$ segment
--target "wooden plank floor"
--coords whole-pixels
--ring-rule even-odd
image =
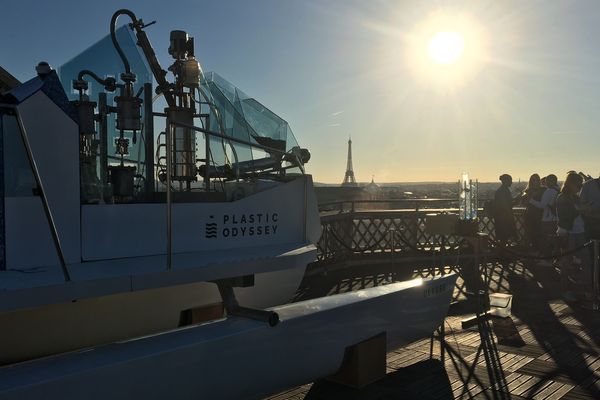
[[[559,271],[553,267],[545,267],[514,261],[485,263],[480,274],[467,274],[468,267],[445,266],[445,270],[455,270],[461,274],[455,293],[455,301],[445,322],[445,337],[434,336],[434,353],[430,354],[431,339],[427,338],[391,352],[387,356],[387,377],[360,390],[352,389],[324,380],[302,386],[268,397],[269,400],[386,399],[600,399],[600,313],[583,309],[576,304],[567,303],[561,299]],[[300,300],[349,291],[440,272],[439,268],[429,265],[382,266],[339,269],[331,268],[326,273],[308,274],[298,292],[296,300]],[[474,314],[477,302],[469,294],[486,286],[493,292],[513,293],[512,316],[504,319],[496,318],[485,320],[468,329],[461,329],[461,320]],[[442,342],[445,349],[442,357]]]

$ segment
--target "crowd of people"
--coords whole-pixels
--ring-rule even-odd
[[[516,225],[512,208],[518,205],[525,207],[524,218],[525,244],[531,256],[538,259],[538,265],[549,266],[556,265],[560,268],[564,298],[569,301],[578,301],[586,307],[592,302],[594,294],[593,281],[593,258],[589,248],[582,246],[592,239],[600,239],[600,178],[594,178],[569,170],[564,180],[561,188],[558,184],[558,177],[553,174],[543,177],[537,174],[531,175],[526,189],[514,197],[511,192],[512,177],[506,173],[500,176],[501,185],[494,194],[493,212],[496,239],[503,248],[507,242],[517,239]],[[576,285],[572,286],[569,276],[576,270]],[[566,255],[554,261],[557,251]]]

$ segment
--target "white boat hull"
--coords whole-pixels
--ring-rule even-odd
[[[0,312],[0,365],[113,342],[175,329],[179,326],[182,311],[221,303],[221,297],[215,283],[200,282],[148,290],[131,292],[7,312]],[[272,272],[257,274],[255,278],[255,286],[235,289],[236,295],[240,303],[248,307],[263,308],[289,302],[300,285],[306,268],[305,263],[299,263],[297,267]]]
[[[346,348],[383,332],[387,332],[389,350],[428,335],[441,324],[448,310],[456,275],[409,281],[272,308],[280,315],[281,322],[275,327],[249,319],[229,318],[138,339],[7,367],[0,368],[0,399],[129,399],[133,398],[156,399],[256,399],[278,390],[309,382],[335,373],[341,365]]]

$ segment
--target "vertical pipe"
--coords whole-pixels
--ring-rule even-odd
[[[208,135],[204,134],[205,140],[205,175],[204,177],[205,191],[209,192],[210,188],[210,164],[211,156],[210,143],[210,139]],[[205,118],[205,126],[207,130],[210,130],[210,114],[207,114]]]
[[[50,209],[43,184],[34,158],[26,131],[21,117],[18,111],[16,113],[18,123],[21,133],[21,137],[23,141],[30,166],[32,170],[42,203],[43,207],[49,226],[61,267],[64,279],[67,282],[71,281],[70,274],[66,262],[52,213]]]
[[[308,198],[307,200],[308,192],[307,194],[308,188],[307,183],[308,177],[305,175],[303,175],[304,180],[304,184],[303,188],[304,192],[303,201],[303,238],[304,242],[308,242],[307,229],[307,216]]]
[[[5,231],[5,202],[4,169],[4,114],[0,112],[0,271],[6,270],[6,255],[5,246],[6,242]]]
[[[152,83],[144,83],[144,113],[145,157],[146,168],[145,175],[145,196],[149,199],[154,190],[155,181],[154,180],[155,175],[154,160],[154,119],[152,105]]]
[[[166,152],[167,169],[166,184],[167,186],[166,191],[167,213],[167,249],[166,247],[167,255],[167,270],[170,270],[172,266],[172,262],[171,258],[172,254],[172,224],[171,191],[172,162],[172,144],[171,142],[174,135],[174,124],[173,126],[167,118]]]
[[[104,194],[106,193],[105,189],[108,183],[107,175],[108,169],[108,138],[107,117],[108,113],[107,98],[107,94],[103,92],[99,94],[99,133],[100,167],[100,178]]]

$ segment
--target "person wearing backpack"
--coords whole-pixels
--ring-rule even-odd
[[[579,193],[582,187],[583,178],[578,174],[571,170],[567,175],[556,201],[557,207],[558,225],[557,234],[560,240],[562,249],[567,252],[581,247],[585,243],[584,226],[584,221],[582,217],[580,204]],[[575,271],[574,255],[569,254],[560,258],[559,263],[561,278],[561,285],[563,293],[563,298],[568,301],[574,301],[580,297],[570,290],[571,282],[568,276]],[[591,264],[586,249],[582,248],[576,253],[581,259],[581,273],[576,273],[578,285],[582,290],[577,292],[583,292],[585,301],[591,292],[592,274]]]
[[[558,183],[556,175],[550,174],[545,179],[547,187],[542,196],[540,201],[530,198],[529,203],[543,210],[541,226],[542,244],[541,251],[542,255],[547,257],[552,254],[552,240],[550,240],[550,236],[555,236],[557,229],[557,225],[558,219],[556,211],[556,200],[560,190],[558,186]],[[537,264],[543,266],[553,266],[552,262],[546,260],[542,260]]]

